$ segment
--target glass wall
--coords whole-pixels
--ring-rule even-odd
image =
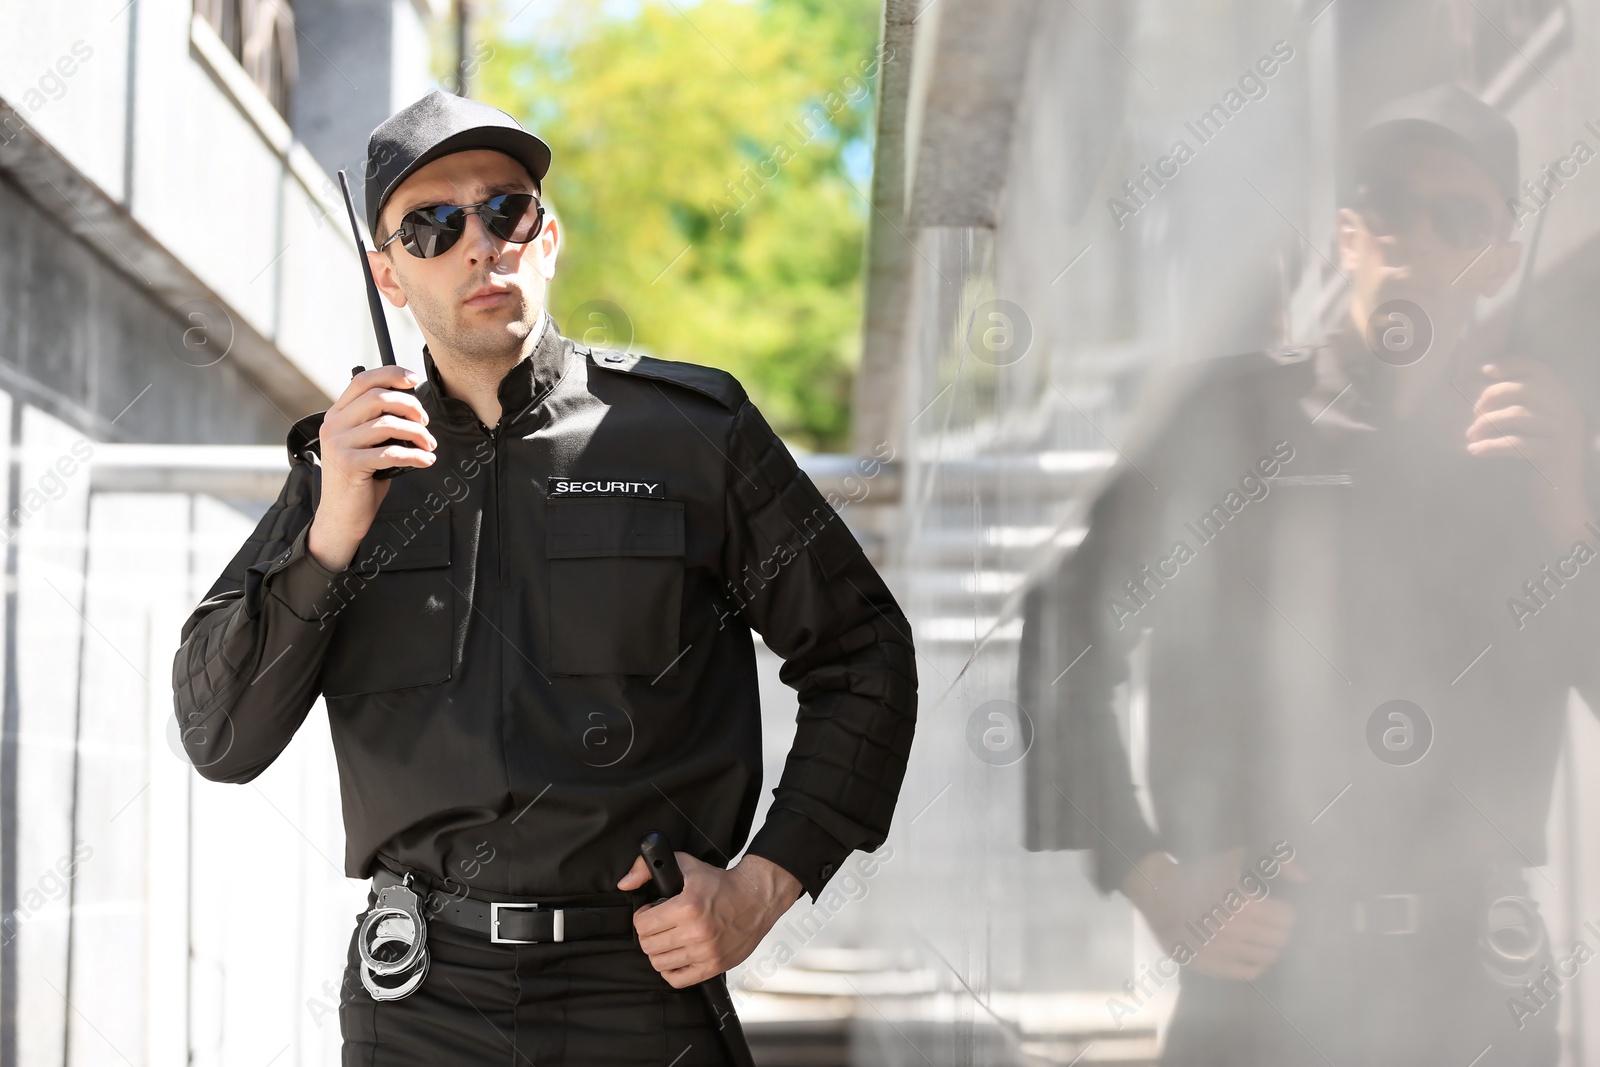
[[[901,51],[882,86],[865,380],[882,410],[857,406],[857,452],[888,439],[902,464],[903,490],[862,520],[882,542],[919,646],[920,727],[886,862],[849,904],[855,1061],[874,1064],[1081,1063],[1587,1063],[1594,1059],[1600,919],[1595,662],[1600,603],[1595,447],[1600,115],[1593,107],[1596,6],[1579,0],[1222,0],[1200,3],[888,3],[884,37]]]

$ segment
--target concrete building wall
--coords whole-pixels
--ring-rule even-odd
[[[0,372],[5,384],[55,416],[83,428],[95,440],[250,443],[283,441],[285,418],[231,359],[211,364],[209,353],[184,346],[181,334],[191,326],[178,313],[152,298],[139,281],[66,232],[16,185],[0,181],[0,342]]]
[[[351,920],[364,905],[366,885],[345,880],[337,776],[320,704],[277,764],[246,788],[202,781],[184,761],[172,714],[170,672],[181,624],[249,533],[265,502],[170,492],[127,492],[93,472],[96,452],[117,443],[260,444],[280,448],[289,425],[341,392],[353,365],[377,362],[355,250],[332,170],[350,169],[359,198],[365,141],[372,125],[430,89],[426,27],[447,5],[401,0],[361,6],[322,0],[295,1],[302,76],[289,117],[280,116],[188,0],[120,0],[44,5],[0,1],[0,445],[6,505],[0,547],[6,578],[0,629],[4,735],[0,759],[0,1065],[338,1063],[338,989]],[[407,314],[390,321],[401,360],[420,366],[420,339]]]

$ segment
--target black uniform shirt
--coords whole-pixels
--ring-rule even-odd
[[[1384,868],[1406,888],[1426,874],[1495,862],[1532,866],[1544,862],[1546,821],[1570,686],[1593,687],[1591,640],[1600,617],[1600,578],[1575,561],[1600,551],[1600,531],[1585,532],[1586,549],[1556,539],[1539,524],[1532,501],[1541,473],[1524,458],[1469,456],[1463,445],[1478,384],[1442,384],[1413,418],[1391,419],[1350,369],[1374,362],[1358,337],[1341,330],[1313,350],[1218,360],[1133,463],[1122,463],[1092,508],[1084,542],[1027,594],[1021,701],[1035,713],[1042,759],[1030,762],[1030,848],[1092,848],[1098,887],[1108,892],[1149,851],[1164,850],[1187,862],[1243,843],[1254,849],[1285,838],[1329,881],[1333,870]],[[1145,632],[1142,660],[1149,693],[1148,776],[1154,828],[1136,801],[1113,697]],[[1424,758],[1399,770],[1374,754],[1371,723],[1391,699],[1415,704],[1431,722]],[[1513,610],[1531,583],[1547,583],[1547,605],[1530,618]],[[1335,795],[1339,806],[1311,824]],[[1543,566],[1566,573],[1558,586]]]
[[[187,752],[205,778],[242,783],[261,773],[287,744],[319,694],[324,695],[340,774],[349,877],[369,877],[378,856],[473,889],[534,896],[608,891],[630,866],[645,831],[663,829],[678,848],[724,867],[747,841],[762,783],[761,725],[752,626],[785,662],[779,677],[799,692],[798,731],[768,817],[748,847],[794,874],[814,899],[851,849],[876,849],[886,837],[914,732],[916,680],[909,624],[860,546],[729,374],[716,369],[585,347],[562,336],[546,314],[537,347],[499,383],[502,421],[491,431],[463,400],[446,395],[425,347],[426,381],[416,388],[437,442],[436,463],[394,479],[353,562],[337,575],[316,562],[305,546],[321,484],[317,413],[290,430],[291,471],[277,500],[184,626],[174,666],[175,705]]]

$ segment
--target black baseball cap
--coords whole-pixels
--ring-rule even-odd
[[[369,140],[365,187],[366,220],[375,242],[383,240],[377,232],[378,217],[389,196],[415,170],[444,155],[471,149],[493,149],[520,161],[537,184],[542,182],[551,162],[551,152],[545,141],[523,129],[513,116],[486,104],[443,91],[433,91],[390,117],[373,130]]]
[[[1516,128],[1503,114],[1455,84],[1442,84],[1393,100],[1379,108],[1355,135],[1351,148],[1351,184],[1361,183],[1388,170],[1387,159],[1401,145],[1428,142],[1446,145],[1480,165],[1489,174],[1507,200],[1516,199],[1519,180],[1518,139]]]

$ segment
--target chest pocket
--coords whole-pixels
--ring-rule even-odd
[[[677,672],[685,551],[683,502],[629,497],[585,497],[547,500],[547,562],[549,570],[551,671],[558,674],[641,674],[653,677]]]
[[[446,507],[429,518],[427,509],[380,512],[362,541],[338,591],[341,607],[321,677],[322,691],[328,697],[349,696],[442,682],[452,675],[453,618],[458,599],[450,583],[450,510]]]

